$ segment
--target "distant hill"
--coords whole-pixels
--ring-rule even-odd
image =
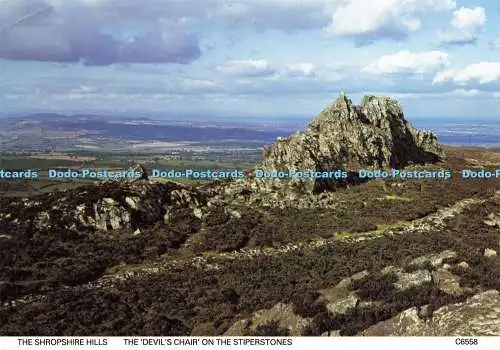
[[[195,144],[205,144],[209,143],[222,147],[225,143],[234,145],[235,142],[244,145],[251,144],[255,147],[270,143],[283,134],[284,130],[266,126],[250,126],[234,124],[227,125],[209,122],[199,123],[175,121],[156,120],[144,117],[130,118],[125,118],[114,116],[107,116],[79,114],[70,116],[48,113],[38,113],[19,118],[8,118],[0,120],[0,150],[36,149],[48,147],[59,150],[73,150],[77,145],[86,144],[100,147],[106,150],[125,150],[135,142],[153,142],[157,141],[180,142],[189,142]]]

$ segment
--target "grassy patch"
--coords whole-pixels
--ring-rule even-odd
[[[311,240],[311,242],[316,243],[325,243],[327,239],[323,237],[313,237]]]
[[[408,197],[393,195],[387,195],[383,198],[386,200],[390,200],[405,201],[411,201],[412,199]]]
[[[409,221],[395,221],[395,222],[384,224],[378,224],[377,227],[377,231],[380,232],[384,232],[390,230],[396,230],[403,229],[411,225],[411,222]]]
[[[345,239],[351,237],[352,237],[353,233],[352,232],[348,232],[342,231],[344,232],[335,232],[333,235],[334,239],[339,240]]]

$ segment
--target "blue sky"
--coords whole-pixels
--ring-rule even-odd
[[[343,90],[356,102],[366,93],[394,96],[399,99],[408,118],[500,117],[500,5],[497,1],[411,0],[91,0],[0,0],[0,113],[23,113],[36,111],[129,113],[202,116],[227,115],[236,119],[299,116],[315,116]]]

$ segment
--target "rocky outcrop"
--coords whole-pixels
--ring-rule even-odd
[[[443,295],[447,295],[450,299],[469,296],[479,291],[460,286],[460,277],[450,272],[464,267],[465,262],[448,264],[443,261],[450,261],[457,256],[456,252],[447,249],[443,252],[417,257],[404,266],[387,266],[378,272],[369,272],[365,270],[343,279],[334,287],[318,291],[319,296],[316,302],[324,305],[331,318],[329,324],[337,324],[337,328],[330,329],[323,335],[346,335],[343,325],[364,314],[373,319],[384,314],[384,304],[390,304],[394,307],[399,308],[394,300],[398,299],[398,295],[409,293],[417,295],[421,292],[429,295],[439,293]],[[379,319],[377,325],[389,323],[393,327],[390,332],[382,335],[416,335],[426,323],[432,316],[429,305],[425,305],[419,308],[399,309],[400,313],[390,319],[384,318]],[[380,331],[377,327],[376,332]]]
[[[317,207],[332,208],[336,205],[329,195],[332,191],[358,184],[367,180],[359,178],[357,172],[360,168],[374,170],[393,168],[399,169],[411,165],[437,162],[444,157],[444,153],[434,134],[415,129],[404,117],[401,106],[395,99],[388,97],[365,96],[359,106],[355,106],[345,94],[341,93],[337,99],[310,122],[304,130],[298,131],[286,138],[280,138],[273,144],[264,148],[262,162],[251,169],[247,169],[247,178],[218,183],[212,186],[214,200],[229,203],[235,202],[270,207],[295,207],[300,209]]]
[[[288,330],[290,335],[295,336],[299,336],[304,329],[310,324],[311,320],[295,314],[293,310],[293,306],[290,304],[279,303],[269,309],[265,309],[255,312],[250,319],[239,320],[232,325],[224,334],[226,336],[238,336],[250,332],[254,332],[260,326],[264,326],[276,321],[280,328]]]
[[[190,187],[175,183],[151,183],[147,181],[138,182],[107,182],[69,191],[55,192],[42,196],[11,201],[6,211],[17,214],[10,217],[0,217],[0,225],[7,230],[14,231],[20,225],[31,225],[36,231],[44,231],[55,227],[78,231],[84,229],[88,229],[100,231],[109,231],[127,229],[137,230],[159,222],[169,223],[172,216],[172,211],[183,208],[189,209],[195,217],[200,218],[206,205],[205,197],[198,191]]]
[[[484,256],[488,258],[492,258],[497,256],[497,252],[495,250],[488,248],[486,248],[484,252]]]
[[[465,301],[465,302],[444,306],[433,312],[432,318],[426,321],[419,317],[417,308],[412,308],[404,311],[388,320],[380,322],[363,331],[360,335],[367,336],[460,336],[481,336],[496,335],[500,334],[500,293],[496,290],[491,290],[473,296]]]
[[[434,134],[415,129],[404,117],[402,109],[397,101],[389,97],[365,96],[359,106],[355,106],[343,92],[332,104],[321,112],[303,131],[295,133],[287,138],[279,140],[264,150],[262,163],[259,167],[265,171],[286,171],[293,170],[326,172],[345,168],[355,170],[361,168],[381,169],[386,168],[400,168],[416,163],[436,162],[443,157],[443,152]],[[335,186],[335,181],[318,179],[314,181],[298,179],[291,182],[297,188],[304,188],[310,191],[318,191]]]
[[[350,290],[353,282],[363,279],[369,275],[368,271],[365,270],[345,279],[341,280],[335,287],[322,290],[319,291],[320,295],[319,301],[325,301],[325,304],[328,311],[335,315],[338,314],[344,314],[348,310],[356,307],[360,300],[355,291]]]
[[[328,196],[329,192],[366,181],[358,178],[357,172],[360,168],[375,170],[394,168],[399,169],[409,165],[437,162],[445,156],[434,134],[415,129],[404,117],[402,109],[397,101],[389,97],[365,96],[359,106],[355,106],[343,92],[330,106],[326,108],[301,131],[298,131],[286,138],[280,138],[273,144],[264,148],[262,162],[252,169],[248,169],[247,178],[222,184],[216,196],[225,201],[243,201],[257,205],[286,207],[291,206],[301,208],[320,207],[331,207]],[[297,172],[308,173],[310,176],[297,176]],[[317,196],[320,192],[324,197]]]
[[[497,213],[491,213],[488,215],[488,219],[483,222],[488,225],[496,228],[500,228],[500,215]]]
[[[265,149],[262,167],[267,170],[302,169],[321,170],[330,169],[338,165],[382,168],[386,167],[399,168],[412,163],[436,162],[443,154],[434,134],[415,129],[404,117],[402,109],[398,102],[392,98],[388,97],[365,96],[359,106],[354,106],[352,102],[343,92],[332,104],[321,112],[319,116],[310,123],[304,131],[295,133],[286,139],[278,141],[269,147]]]
[[[393,283],[394,287],[401,291],[408,290],[414,287],[418,287],[425,283],[429,283],[433,280],[429,271],[423,269],[407,273],[401,268],[389,266],[382,270],[382,273],[386,275],[388,274],[392,274],[396,276],[396,280],[394,284]]]
[[[425,268],[423,267],[430,266],[433,268],[437,268],[442,266],[445,260],[457,258],[457,253],[449,250],[444,251],[436,254],[431,254],[413,259],[409,264],[410,267]]]

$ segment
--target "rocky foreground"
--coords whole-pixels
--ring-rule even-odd
[[[500,152],[493,150],[445,148],[438,144],[434,135],[416,130],[405,120],[399,104],[394,99],[368,96],[357,107],[343,94],[303,130],[266,148],[261,162],[254,170],[278,171],[301,170],[328,171],[340,168],[349,172],[349,178],[337,180],[263,180],[252,177],[193,186],[145,181],[111,182],[29,198],[0,198],[0,335],[450,335],[499,335],[500,245],[500,181],[452,179],[358,181],[355,174],[360,167],[422,169],[494,168],[500,166]]]

